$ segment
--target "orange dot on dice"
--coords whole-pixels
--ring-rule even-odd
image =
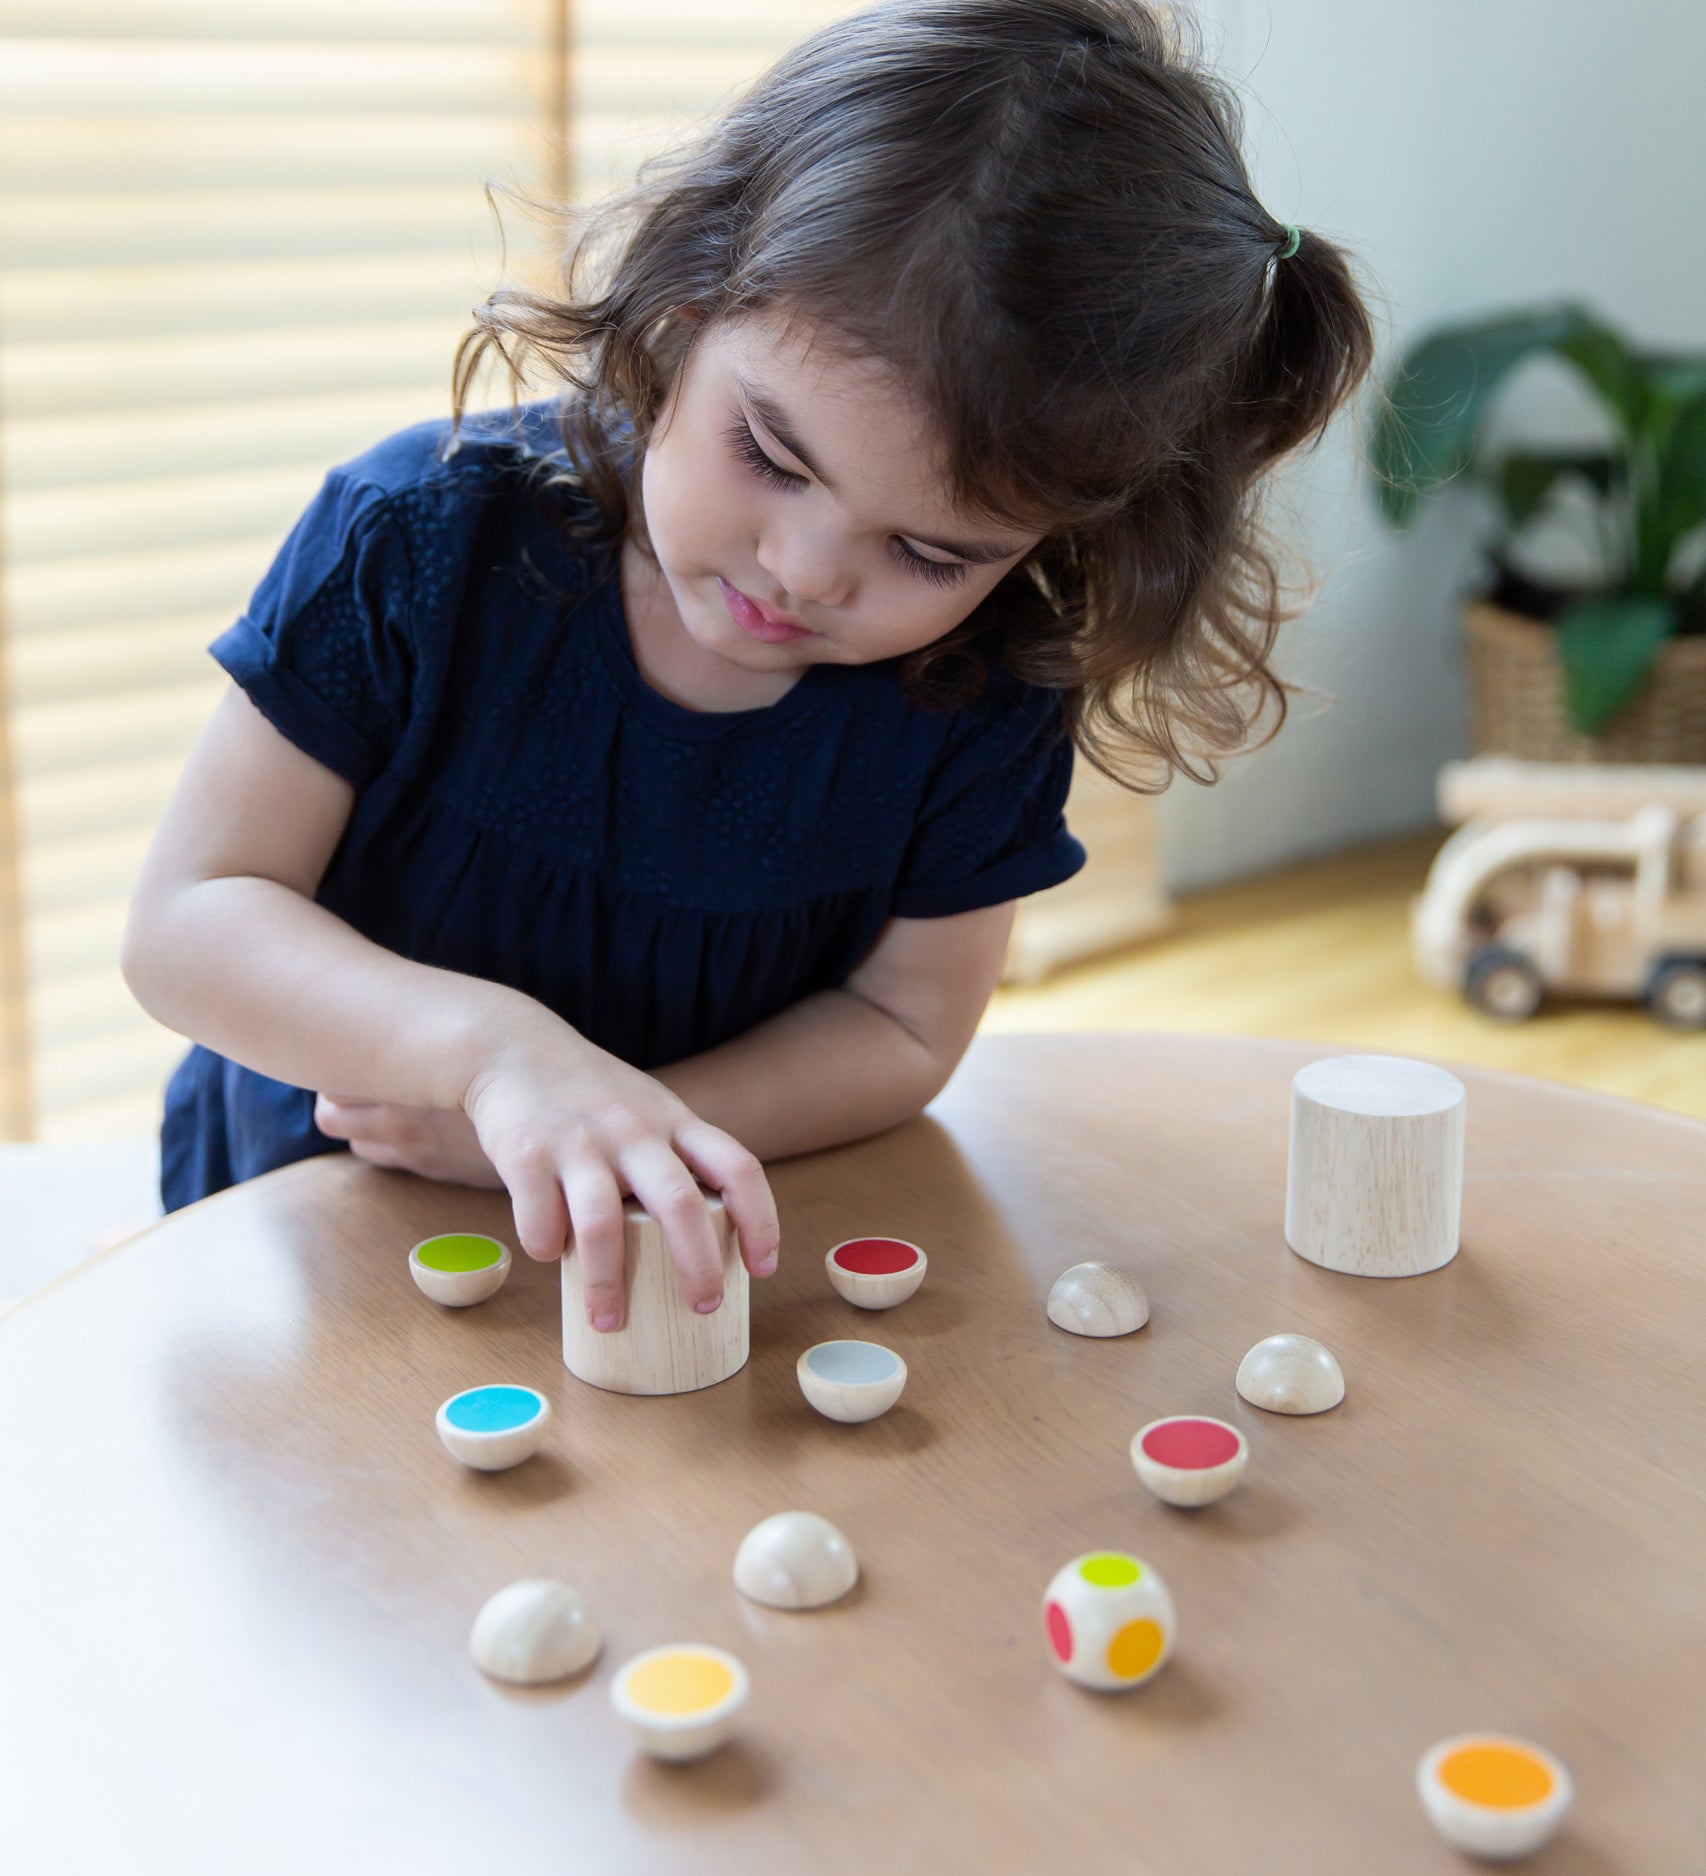
[[[1123,1681],[1136,1681],[1146,1676],[1159,1662],[1165,1650],[1165,1634],[1158,1622],[1149,1618],[1140,1618],[1122,1625],[1108,1645],[1107,1657],[1109,1670]]]

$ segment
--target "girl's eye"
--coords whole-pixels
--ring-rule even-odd
[[[725,434],[738,458],[758,477],[773,487],[790,491],[807,485],[808,478],[785,469],[770,458],[760,445],[744,417],[737,417]],[[969,570],[964,562],[938,562],[919,554],[899,537],[892,537],[890,545],[894,557],[903,566],[920,577],[944,587],[955,586],[964,580]]]
[[[921,577],[941,586],[949,587],[962,583],[970,569],[965,562],[942,562],[929,559],[913,550],[906,542],[898,537],[891,537],[891,549],[896,559],[904,566]]]
[[[730,425],[726,434],[737,456],[753,473],[772,486],[781,489],[793,489],[805,486],[807,478],[788,471],[773,461],[760,446],[744,418],[738,418]]]

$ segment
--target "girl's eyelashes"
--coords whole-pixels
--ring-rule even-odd
[[[900,564],[935,584],[948,587],[961,583],[970,571],[965,562],[942,562],[929,559],[919,554],[899,537],[891,537],[891,551]]]
[[[726,434],[737,456],[750,470],[772,486],[782,489],[792,489],[804,486],[808,478],[788,471],[773,461],[761,447],[745,419],[737,416]]]
[[[725,433],[738,459],[759,478],[776,489],[793,490],[805,486],[809,478],[783,469],[762,448],[745,418],[737,415]],[[937,562],[918,553],[898,536],[890,538],[890,551],[898,563],[918,576],[943,587],[956,586],[964,580],[970,570],[965,562]]]

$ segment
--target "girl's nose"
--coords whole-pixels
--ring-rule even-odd
[[[845,604],[851,595],[854,580],[847,559],[834,542],[823,534],[802,530],[767,535],[758,544],[757,559],[766,572],[775,580],[790,600],[831,607]]]

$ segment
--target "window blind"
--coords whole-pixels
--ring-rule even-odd
[[[852,7],[798,0],[242,0],[0,0],[0,801],[0,1128],[13,1137],[74,1138],[152,1129],[164,1076],[184,1045],[135,1006],[117,967],[126,901],[159,811],[225,680],[204,649],[241,608],[328,466],[407,424],[449,411],[450,362],[471,310],[501,279],[548,285],[548,258],[524,245],[539,232],[501,200],[502,236],[481,187],[487,177],[528,190],[602,194],[806,30]],[[492,372],[475,406],[508,401]]]

